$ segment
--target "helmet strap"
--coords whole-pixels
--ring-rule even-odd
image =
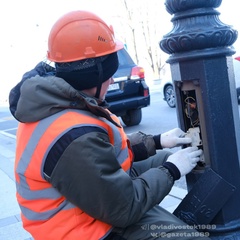
[[[101,90],[103,79],[103,71],[102,64],[100,59],[97,59],[97,66],[99,74],[98,80],[97,89],[95,96],[95,98],[99,98]]]

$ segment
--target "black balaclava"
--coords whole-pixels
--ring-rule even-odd
[[[74,88],[78,90],[91,89],[89,88],[97,87],[97,91],[95,97],[98,98],[101,90],[102,83],[112,77],[117,70],[119,64],[118,59],[117,52],[116,52],[100,57],[86,59],[77,61],[61,63],[55,63],[56,71],[56,76],[62,78],[67,82]]]

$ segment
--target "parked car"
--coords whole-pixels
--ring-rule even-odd
[[[173,84],[171,81],[166,81],[165,83],[164,81],[163,90],[163,97],[164,95],[163,100],[165,100],[166,101],[169,107],[174,108],[176,106],[176,102],[174,89]]]
[[[163,95],[163,100],[167,103],[169,107],[174,108],[176,105],[175,94],[173,85],[171,75],[170,69],[170,65],[168,64],[166,64],[162,72],[161,85],[161,87]]]
[[[164,100],[166,101],[169,107],[174,108],[176,105],[175,94],[173,84],[171,78],[172,77],[164,77],[162,81],[162,85],[163,99]],[[240,55],[239,57],[235,57],[233,60],[233,64],[234,70],[236,87],[238,103],[240,104]]]
[[[110,104],[109,110],[116,115],[120,117],[125,125],[128,126],[138,125],[142,119],[142,108],[146,107],[150,105],[150,92],[148,87],[145,81],[144,69],[136,64],[135,63],[125,48],[118,51],[119,65],[117,72],[113,75],[114,83],[110,85],[108,91],[106,95],[106,101]]]

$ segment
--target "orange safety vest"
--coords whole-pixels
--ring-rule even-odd
[[[112,226],[93,218],[71,203],[63,196],[49,183],[44,179],[43,172],[43,167],[48,153],[55,142],[66,132],[73,128],[88,125],[100,127],[108,134],[111,143],[114,147],[117,158],[123,169],[127,172],[130,170],[133,156],[129,146],[127,137],[122,128],[117,127],[106,119],[97,117],[89,112],[81,110],[65,110],[39,121],[32,123],[20,123],[17,132],[17,143],[15,167],[15,171],[17,195],[17,199],[21,209],[21,215],[24,228],[31,234],[35,240],[91,240],[103,239],[111,230]],[[111,116],[115,121],[120,122],[116,116]]]

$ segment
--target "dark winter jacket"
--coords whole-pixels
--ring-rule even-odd
[[[97,129],[87,129],[87,133],[82,129],[75,128],[74,131],[67,132],[62,138],[62,142],[56,142],[49,153],[46,163],[43,170],[50,179],[45,179],[51,183],[51,173],[54,171],[56,184],[58,173],[60,178],[64,178],[63,173],[69,182],[74,181],[79,181],[79,188],[73,192],[69,192],[66,188],[66,198],[70,197],[71,199],[78,195],[84,196],[89,199],[95,199],[95,207],[96,211],[92,217],[99,219],[100,215],[96,210],[104,207],[105,219],[101,219],[114,226],[124,227],[135,222],[142,217],[144,213],[162,200],[170,190],[173,184],[173,179],[166,168],[162,167],[151,169],[144,174],[134,179],[124,173],[124,176],[118,175],[116,180],[116,164],[110,165],[108,159],[112,161],[117,161],[110,143],[101,141],[101,147],[99,147],[98,142],[99,135]],[[112,122],[113,121],[106,109],[108,105],[105,101],[101,102],[76,90],[61,78],[55,77],[55,70],[45,63],[41,62],[32,70],[24,75],[22,81],[12,89],[9,96],[10,110],[13,115],[18,121],[26,123],[35,122],[52,115],[65,109],[81,109],[90,111],[100,118],[103,117]],[[130,142],[135,156],[134,161],[145,159],[155,154],[157,149],[161,149],[160,140],[160,135],[154,136],[138,132],[127,136]],[[100,168],[107,167],[112,172],[113,179],[105,180],[114,183],[113,187],[107,189],[103,186],[88,192],[88,197],[82,190],[81,184],[85,182],[86,176],[90,176],[95,182],[102,178]],[[58,169],[57,161],[61,158],[61,161],[78,161],[83,161],[86,167],[84,173],[77,176],[72,176],[71,171],[71,165],[66,169]],[[91,157],[91,151],[97,152],[106,162],[100,166],[94,164],[89,160]],[[78,150],[83,143],[86,147],[86,141],[89,146],[89,153],[79,159]],[[97,196],[102,194],[102,189],[106,189],[104,193],[109,199],[109,201],[103,202],[99,202]],[[63,149],[72,145],[75,149],[75,154],[68,155]],[[92,205],[85,201],[85,206],[79,206],[79,208],[84,209],[88,212],[92,212]],[[123,210],[126,205],[132,205],[132,211],[128,212]],[[118,124],[113,122],[116,126],[121,127]],[[111,201],[111,197],[114,197],[114,201]],[[115,210],[113,214],[113,207]]]

